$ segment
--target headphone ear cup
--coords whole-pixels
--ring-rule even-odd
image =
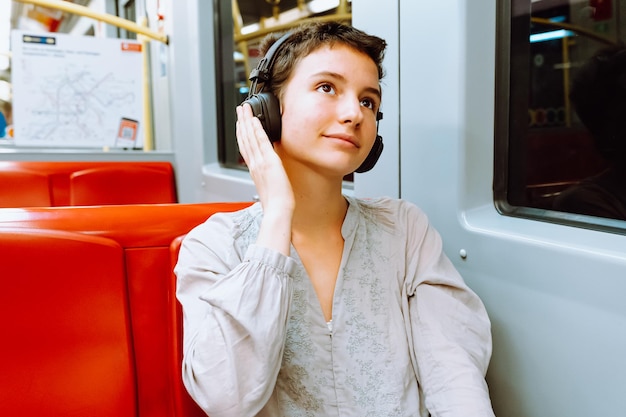
[[[384,147],[383,142],[381,136],[377,135],[373,146],[365,160],[359,167],[355,172],[359,173],[363,173],[369,171],[374,167],[378,160],[382,152]]]
[[[281,136],[281,121],[280,106],[278,100],[274,94],[267,92],[260,92],[249,97],[242,103],[249,103],[252,109],[253,115],[259,118],[260,121],[271,142],[279,141]]]

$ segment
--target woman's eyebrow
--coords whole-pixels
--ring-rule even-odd
[[[311,78],[324,78],[324,77],[336,79],[343,82],[347,82],[347,78],[340,74],[335,72],[329,71],[322,71],[312,74]],[[380,100],[382,97],[380,89],[375,87],[368,86],[364,88],[364,92],[365,91],[376,96]]]

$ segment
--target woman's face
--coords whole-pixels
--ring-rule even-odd
[[[376,118],[381,100],[377,66],[369,56],[343,44],[335,44],[332,48],[328,46],[321,47],[299,61],[286,84],[281,97],[282,125],[281,141],[275,144],[276,151],[281,157],[286,168],[291,166],[299,168],[306,167],[316,171],[342,177],[358,168],[368,155],[376,136]]]

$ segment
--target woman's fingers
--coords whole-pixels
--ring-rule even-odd
[[[261,123],[257,118],[253,116],[251,108],[249,104],[245,104],[237,107],[237,114],[238,118],[237,127],[237,138],[240,151],[250,170],[255,169],[258,164],[263,163],[266,156],[271,154],[270,158],[274,156],[273,148],[266,133],[263,128]]]
[[[274,150],[272,145],[258,118],[254,117],[251,108],[248,104],[237,107],[237,138],[240,151],[248,167],[251,176],[254,182],[264,207],[269,203],[291,206],[293,197],[290,183],[280,159]]]

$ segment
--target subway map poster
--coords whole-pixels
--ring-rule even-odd
[[[51,33],[36,33],[14,30],[11,35],[14,132],[15,146],[67,147],[102,147],[135,149],[143,147],[142,130],[143,104],[142,57],[141,44],[135,41]]]

